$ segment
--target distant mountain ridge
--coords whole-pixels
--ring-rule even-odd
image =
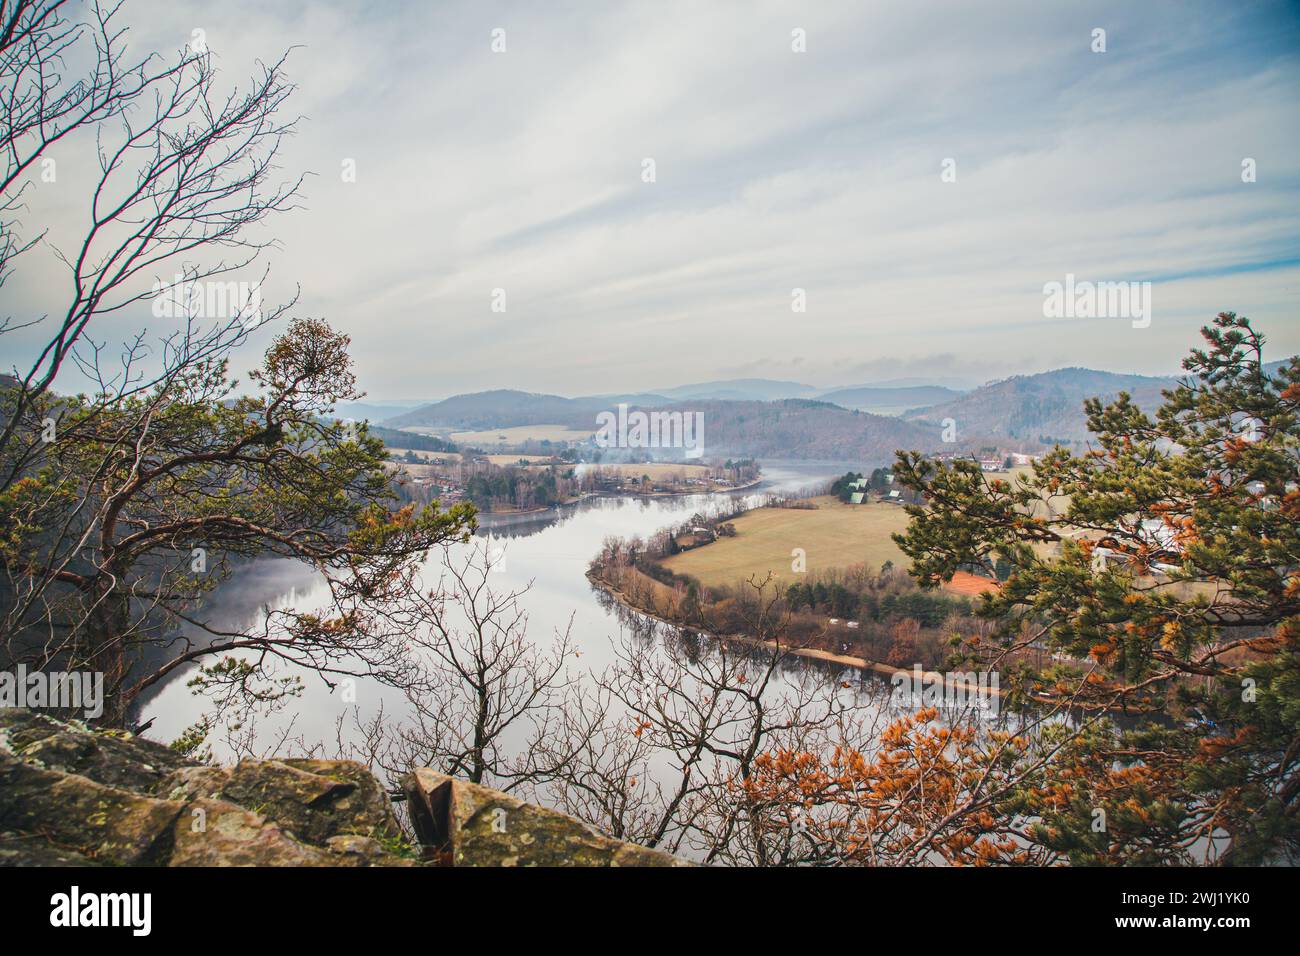
[[[376,403],[358,401],[356,402],[339,402],[335,408],[335,416],[343,419],[380,421],[385,419],[412,411],[426,404],[425,402],[410,402],[402,404]]]
[[[655,389],[655,393],[677,401],[702,400],[775,401],[790,399],[807,399],[827,401],[853,408],[898,406],[913,407],[948,400],[963,390],[934,382],[902,379],[868,384],[828,387],[789,381],[751,378],[707,382]]]
[[[647,407],[657,407],[669,404],[670,400],[662,395],[606,395],[571,398],[548,394],[499,389],[454,396],[384,420],[384,426],[399,428],[416,426],[468,430],[547,424],[569,424],[579,420],[594,427],[595,415],[600,411],[614,409],[620,402]]]
[[[780,459],[857,461],[869,466],[888,464],[899,449],[932,451],[942,447],[940,430],[928,424],[851,410],[830,403],[803,399],[788,399],[771,402],[738,402],[726,401],[691,403],[688,410],[703,412],[705,454]],[[686,405],[668,407],[686,409]]]
[[[947,419],[955,423],[958,443],[1004,440],[1029,446],[1068,442],[1083,443],[1091,438],[1082,404],[1086,399],[1096,397],[1108,403],[1124,390],[1139,408],[1151,415],[1164,403],[1163,391],[1175,387],[1185,374],[1166,376],[1131,375],[1077,367],[1071,367],[994,381],[946,402],[905,412],[904,419],[921,424],[940,425]],[[1265,374],[1274,375],[1290,358],[1264,363]]]
[[[590,396],[576,399],[507,390],[497,390],[447,399],[385,422],[385,428],[420,427],[471,430],[547,424],[558,424],[595,432],[598,412],[614,410],[620,401],[631,409],[655,409],[668,412],[701,413],[704,417],[704,453],[709,456],[852,460],[885,463],[898,448],[937,448],[940,431],[928,425],[846,409],[832,403],[802,399],[770,401],[695,400],[670,404],[660,395],[649,396],[649,401],[640,401],[641,396]],[[661,458],[681,457],[666,449],[660,452]]]
[[[699,400],[773,401],[794,398],[813,398],[821,390],[816,387],[802,383],[756,378],[717,381],[691,384],[664,389],[656,389],[655,392],[676,401]]]
[[[648,393],[579,396],[575,398],[505,389],[453,396],[382,421],[391,428],[427,427],[454,431],[550,424],[595,430],[597,415],[625,402],[631,408],[705,412],[712,443],[734,454],[798,458],[835,457],[862,445],[861,435],[897,448],[920,448],[950,420],[957,428],[957,449],[979,444],[1010,445],[1032,450],[1057,442],[1083,442],[1089,439],[1083,407],[1084,400],[1096,396],[1107,402],[1126,390],[1145,411],[1154,412],[1163,402],[1162,390],[1173,388],[1180,376],[1131,375],[1076,366],[996,380],[964,393],[942,385],[870,385],[824,390],[798,383],[764,379],[745,379],[699,383]],[[793,390],[807,393],[774,398],[734,397],[738,395],[770,395]],[[799,436],[791,431],[796,424],[825,433]],[[1265,364],[1270,375],[1289,359]]]
[[[828,391],[817,395],[818,400],[829,402],[848,408],[866,410],[898,407],[911,409],[933,405],[958,398],[963,392],[941,386],[917,386],[895,387],[865,386]]]
[[[553,423],[568,423],[575,416],[592,417],[600,411],[614,409],[620,402],[643,408],[663,407],[674,403],[731,401],[744,402],[766,402],[793,399],[818,400],[857,410],[889,409],[900,411],[951,399],[961,393],[943,386],[856,386],[828,390],[800,383],[765,379],[737,379],[691,384],[644,393],[593,395],[570,397],[511,389],[497,389],[457,395],[415,408],[371,417],[391,427],[427,427],[471,430]]]
[[[1030,446],[1086,441],[1089,436],[1083,405],[1087,398],[1098,397],[1106,401],[1112,400],[1122,391],[1128,392],[1140,407],[1153,412],[1163,401],[1162,390],[1175,386],[1176,378],[1130,375],[1074,367],[1018,376],[990,383],[948,401],[907,412],[903,417],[910,421],[942,426],[946,419],[955,424],[958,441],[985,439],[1007,439]]]

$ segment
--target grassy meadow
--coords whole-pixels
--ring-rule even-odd
[[[635,463],[631,464],[609,463],[600,463],[589,467],[597,469],[604,474],[635,478],[647,476],[656,481],[676,476],[687,477],[707,477],[709,470],[707,465],[680,463]]]
[[[759,508],[735,518],[736,537],[724,537],[715,542],[671,557],[662,562],[670,571],[694,577],[706,586],[732,585],[755,575],[762,577],[771,571],[777,580],[790,581],[803,577],[792,572],[792,549],[801,547],[806,554],[806,567],[809,572],[865,563],[878,568],[887,560],[901,566],[909,562],[889,536],[905,529],[909,518],[901,506],[874,502],[860,505],[846,505],[831,496],[812,499],[815,509],[783,508]]]
[[[484,430],[455,432],[450,435],[451,441],[468,446],[517,445],[529,441],[539,441],[548,440],[554,442],[579,441],[590,437],[594,429],[583,430],[557,424],[539,424]]]

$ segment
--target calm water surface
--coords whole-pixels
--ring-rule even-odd
[[[572,636],[584,670],[600,671],[613,660],[612,649],[621,631],[618,614],[584,576],[589,563],[607,536],[648,536],[660,528],[676,525],[695,512],[718,503],[718,494],[656,499],[594,499],[569,508],[533,515],[481,515],[479,536],[489,536],[505,555],[505,568],[493,575],[492,586],[499,592],[531,587],[521,602],[529,614],[528,634],[535,643],[551,642],[572,621]],[[215,594],[207,611],[218,625],[244,626],[261,618],[262,607],[311,609],[324,605],[328,591],[310,568],[284,559],[265,559],[243,569]],[[259,721],[257,740],[267,746],[286,731],[308,743],[334,741],[339,716],[351,723],[354,707],[364,719],[382,710],[395,718],[410,707],[400,693],[375,682],[359,682],[355,703],[346,703],[313,674],[301,672],[305,686],[303,693],[280,713]],[[171,741],[211,708],[185,686],[191,672],[181,672],[138,707],[138,719],[154,719],[149,737]],[[764,463],[764,480],[748,496],[809,488],[863,465],[859,463]],[[441,553],[430,556],[425,579],[436,582]],[[219,759],[230,756],[214,738],[214,752]],[[282,665],[280,675],[294,673]]]

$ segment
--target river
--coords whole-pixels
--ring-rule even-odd
[[[549,642],[572,621],[572,638],[584,668],[596,673],[613,661],[612,648],[621,628],[618,614],[585,577],[588,564],[607,536],[647,536],[664,527],[676,525],[720,495],[651,498],[598,498],[534,515],[480,515],[480,536],[490,537],[504,559],[491,584],[499,593],[529,587],[522,603],[529,616],[528,633],[535,642]],[[281,738],[308,743],[322,742],[332,752],[338,719],[368,718],[380,712],[397,716],[409,707],[399,692],[374,682],[358,682],[355,701],[346,701],[312,673],[301,671],[303,694],[278,713],[258,721],[253,749],[270,752]],[[244,627],[258,620],[264,607],[309,609],[323,606],[328,592],[311,568],[283,559],[262,559],[242,569],[214,593],[204,614],[219,626]],[[149,737],[171,741],[210,709],[210,703],[186,687],[192,669],[177,672],[163,687],[137,704],[136,719],[153,720]],[[762,482],[742,494],[754,496],[795,491],[823,483],[852,469],[862,471],[862,463],[826,462],[764,462]],[[216,758],[229,760],[233,753],[216,734],[211,741]],[[437,580],[437,566],[425,568],[429,580]],[[431,566],[443,559],[440,552],[430,556]],[[282,665],[281,677],[296,672]]]

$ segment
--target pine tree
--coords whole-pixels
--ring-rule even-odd
[[[1110,405],[1091,399],[1085,406],[1094,443],[1083,455],[1058,447],[1016,481],[986,478],[972,462],[943,465],[916,453],[899,453],[896,479],[925,496],[924,506],[908,506],[912,525],[895,539],[913,561],[912,572],[924,586],[934,587],[966,563],[1010,572],[1000,592],[984,596],[979,613],[993,622],[1003,647],[1028,638],[1087,663],[1071,676],[1042,677],[1031,689],[1073,699],[1086,713],[1105,714],[1118,707],[1171,714],[1174,726],[1149,723],[1125,734],[1110,724],[1075,737],[1037,783],[1024,789],[1020,810],[1043,821],[1034,835],[1079,862],[1189,862],[1196,835],[1217,835],[1219,862],[1252,863],[1295,854],[1300,845],[1300,475],[1300,362],[1293,357],[1270,374],[1263,362],[1264,339],[1245,318],[1222,312],[1202,333],[1207,343],[1182,362],[1187,373],[1152,419],[1121,393]]]

